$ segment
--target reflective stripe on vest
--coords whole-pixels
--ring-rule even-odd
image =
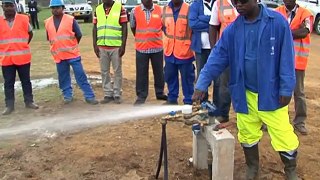
[[[120,24],[119,23],[120,15],[122,6],[120,2],[114,1],[114,3],[112,6],[107,19],[106,17],[105,8],[104,10],[103,3],[96,8],[97,24],[97,45],[102,46],[121,46],[122,42],[122,28]]]
[[[53,19],[53,15],[45,21],[45,27],[48,33],[48,38],[51,46],[50,50],[55,62],[59,64],[62,60],[66,60],[76,58],[80,56],[80,53],[78,47],[78,43],[72,28],[73,27],[74,17],[66,14],[64,14],[59,25],[58,30],[56,30]]]
[[[146,50],[158,48],[156,49],[161,49],[163,48],[162,35],[162,30],[161,11],[161,7],[155,4],[153,6],[154,8],[150,15],[150,19],[148,23],[147,22],[145,13],[142,8],[141,5],[136,6],[134,15],[136,20],[135,45],[136,50]]]
[[[0,40],[0,44],[15,43],[23,42],[28,43],[28,38],[10,38],[12,39]]]
[[[164,47],[164,54],[169,57],[172,53],[176,58],[183,59],[189,59],[194,56],[193,52],[191,49],[191,30],[188,25],[188,19],[187,19],[189,11],[189,6],[188,4],[183,2],[176,23],[174,20],[173,15],[173,11],[169,6],[165,6],[163,12],[163,24],[164,24],[166,28],[166,32],[163,39],[164,39],[163,43]]]
[[[237,17],[235,13],[234,7],[226,0],[218,0],[217,4],[219,9],[218,15],[218,19],[221,24],[219,38],[222,34],[222,33],[227,26],[233,22],[236,18]]]
[[[310,50],[310,33],[305,38],[299,39],[294,39],[295,59],[295,69],[301,70],[305,70],[307,66],[308,59]],[[295,29],[299,29],[304,20],[309,17],[310,19],[310,28],[311,26],[310,32],[311,32],[312,31],[313,23],[313,17],[309,10],[299,6],[296,12],[296,14],[290,24],[290,29],[294,30]],[[276,11],[280,12],[286,19],[288,19],[285,6],[284,5],[277,8]]]
[[[31,53],[30,48],[28,43],[29,39],[29,17],[25,15],[21,14],[16,14],[13,24],[12,29],[8,24],[4,17],[0,15],[0,66],[18,65],[22,65],[30,63],[31,59]]]

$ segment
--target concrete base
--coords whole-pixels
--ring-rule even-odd
[[[217,131],[213,131],[214,124],[210,126],[204,126],[202,130],[196,136],[193,132],[193,166],[197,169],[208,169],[208,144],[212,152],[212,180],[233,180],[234,160],[234,156],[235,140],[232,134],[226,129],[222,129]]]

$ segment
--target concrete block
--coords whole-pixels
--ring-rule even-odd
[[[204,126],[202,131],[197,135],[193,135],[193,163],[195,168],[200,169],[207,169],[208,147],[208,143],[210,147],[212,152],[212,180],[233,180],[234,161],[234,157],[235,139],[231,133],[226,129],[222,129],[217,131],[213,131],[214,124],[210,126]]]

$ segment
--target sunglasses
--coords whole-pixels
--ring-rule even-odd
[[[240,1],[241,4],[245,4],[249,2],[249,0],[233,0],[233,1],[235,5],[239,3]]]

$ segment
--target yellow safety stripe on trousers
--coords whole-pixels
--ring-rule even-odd
[[[22,42],[27,43],[29,39],[27,38],[9,38],[11,39],[0,40],[0,44],[16,43],[24,43]]]
[[[9,56],[14,55],[12,56],[16,55],[20,55],[29,54],[31,53],[30,49],[26,49],[28,50],[13,51],[5,52],[1,52],[0,50],[0,56]]]
[[[57,37],[49,41],[50,43],[51,44],[52,44],[57,41],[62,40],[74,40],[75,38],[75,36],[63,35],[59,35],[61,36],[55,36]]]
[[[119,31],[123,30],[122,29],[122,27],[112,26],[108,25],[105,25],[97,27],[97,30],[102,30],[109,29]]]
[[[145,39],[140,38],[136,38],[135,41],[138,42],[143,42],[150,41],[148,42],[153,41],[160,41],[163,39],[161,38],[158,37],[154,38],[143,38]]]
[[[51,54],[54,56],[61,52],[65,52],[69,51],[74,50],[79,46],[77,45],[72,47],[59,48],[55,50],[51,50]]]

